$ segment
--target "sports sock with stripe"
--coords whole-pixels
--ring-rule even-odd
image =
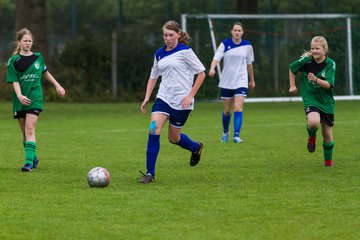
[[[306,128],[309,136],[311,137],[315,137],[317,132],[318,128],[317,128],[313,130],[309,129],[308,125],[307,124]]]
[[[244,112],[234,112],[234,137],[238,137],[240,136],[240,132],[242,127],[243,113]]]
[[[34,142],[26,142],[25,145],[25,164],[29,164],[33,165],[33,161],[35,157],[36,147],[36,143]]]
[[[36,148],[35,150],[34,159],[32,160],[35,160],[37,156],[36,155]],[[25,150],[25,147],[26,141],[23,141],[23,146]]]
[[[332,160],[333,151],[334,147],[334,139],[331,143],[327,143],[323,142],[323,143],[324,159],[327,160]]]

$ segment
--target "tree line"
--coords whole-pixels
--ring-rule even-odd
[[[140,0],[136,1],[128,0],[105,0],[101,1],[89,0],[85,1],[75,0],[64,1],[48,0],[0,0],[1,7],[0,14],[1,19],[0,24],[1,42],[0,62],[1,83],[0,94],[5,98],[9,98],[11,92],[5,82],[5,75],[6,61],[13,49],[13,42],[16,31],[25,26],[31,29],[35,37],[34,50],[42,52],[51,71],[67,90],[68,96],[66,100],[71,101],[112,101],[111,92],[111,33],[116,31],[118,38],[117,46],[118,94],[116,101],[137,101],[142,99],[151,67],[155,50],[163,44],[161,27],[164,22],[170,19],[180,21],[180,14],[185,13],[253,14],[284,13],[358,13],[360,8],[355,0],[349,0],[338,2],[323,0],[316,3],[312,1],[250,0],[199,0],[195,1],[179,0]],[[255,70],[255,79],[260,79],[260,84],[252,95],[260,96],[285,95],[286,90],[275,93],[267,89],[272,79],[264,73],[263,68],[271,68],[272,55],[257,52],[257,46],[266,43],[274,47],[275,38],[251,32],[246,32],[245,38],[250,38],[254,46],[256,57],[261,60]],[[208,69],[213,53],[210,44],[209,30],[206,23],[200,20],[193,22],[189,32],[193,38],[191,45],[195,49],[195,42],[199,47],[197,53]],[[200,98],[216,98],[218,93],[216,79],[207,80],[198,94]],[[247,21],[245,27],[251,30],[260,29],[266,34],[269,29],[269,22]],[[219,21],[218,26],[219,36],[229,36],[230,21]],[[56,94],[45,84],[45,97],[49,100],[56,98]],[[298,52],[288,58],[299,55],[302,49],[298,49],[298,45],[287,44],[289,50]],[[274,22],[271,30],[276,32],[281,23]],[[344,36],[328,35],[343,42]],[[344,54],[338,58],[345,57],[346,52],[338,49],[337,55]],[[354,34],[358,35],[358,26],[355,20]],[[325,24],[322,28],[333,27],[335,23]],[[343,45],[337,45],[336,48],[344,48]],[[312,26],[307,26],[303,29],[311,29]],[[358,47],[356,41],[353,48]],[[356,67],[360,63],[355,62]],[[355,76],[358,82],[359,76]]]

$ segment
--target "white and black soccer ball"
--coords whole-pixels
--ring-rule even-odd
[[[87,180],[90,187],[99,187],[99,188],[108,186],[110,182],[110,175],[108,171],[105,168],[101,167],[96,167],[92,169],[91,169],[88,174],[87,176]]]

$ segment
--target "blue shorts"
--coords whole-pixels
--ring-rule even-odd
[[[242,96],[246,97],[248,89],[243,87],[239,87],[241,88],[234,89],[230,89],[220,88],[221,92],[220,97],[222,99],[232,99],[236,96]]]
[[[171,125],[177,128],[182,128],[187,120],[191,110],[177,110],[172,108],[165,102],[159,98],[156,98],[156,99],[152,107],[152,113],[162,113],[168,116],[169,117],[169,121]]]

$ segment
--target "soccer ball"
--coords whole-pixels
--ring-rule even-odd
[[[110,182],[110,175],[108,171],[105,168],[101,167],[96,167],[92,169],[91,169],[88,174],[87,176],[87,180],[90,187],[99,187],[99,188],[108,186]]]

